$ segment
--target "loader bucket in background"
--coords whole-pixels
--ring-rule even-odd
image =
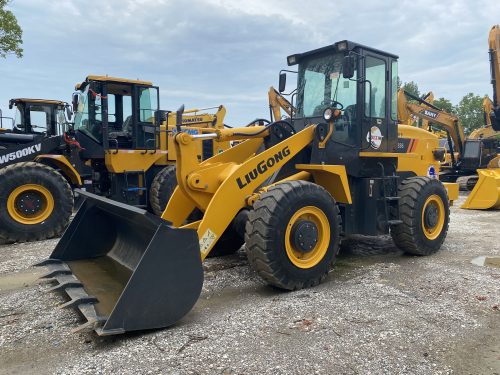
[[[461,208],[466,209],[500,209],[500,168],[494,168],[490,169],[477,169],[479,179],[474,188]]]
[[[88,321],[81,328],[93,328],[100,335],[109,335],[131,331],[166,327],[173,324],[190,311],[200,295],[203,282],[203,272],[196,230],[172,228],[166,221],[143,210],[81,191],[85,200],[48,260],[39,265],[48,265],[49,271],[46,277],[53,278],[60,283],[51,289],[65,291],[72,299],[62,307],[75,306]]]

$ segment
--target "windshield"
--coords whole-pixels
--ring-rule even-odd
[[[299,67],[297,101],[297,117],[308,117],[321,116],[326,108],[332,105],[333,100],[341,103],[345,109],[354,112],[354,107],[356,103],[356,71],[352,79],[344,79],[341,71],[343,54],[337,53],[338,54],[329,55],[322,57],[314,57],[301,62]]]
[[[74,126],[75,130],[79,130],[91,137],[96,141],[100,143],[101,136],[100,119],[100,113],[96,113],[96,123],[93,127],[89,118],[89,96],[88,94],[90,85],[87,85],[84,90],[78,92],[78,106],[77,110],[74,114]]]

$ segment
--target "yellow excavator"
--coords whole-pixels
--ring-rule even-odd
[[[175,134],[176,172],[178,185],[160,218],[141,209],[84,192],[86,200],[47,261],[43,262],[49,269],[47,276],[57,282],[53,289],[63,291],[71,298],[62,306],[75,308],[88,320],[79,329],[94,329],[100,336],[171,326],[189,312],[199,297],[203,283],[203,261],[214,249],[228,228],[244,217],[245,248],[250,264],[269,285],[286,290],[293,290],[315,286],[324,280],[334,264],[342,237],[353,234],[378,235],[390,233],[396,245],[406,253],[416,255],[431,255],[439,250],[446,237],[449,221],[449,206],[458,196],[458,184],[441,182],[437,177],[445,153],[436,135],[422,129],[397,124],[397,55],[344,40],[325,47],[288,56],[288,66],[298,66],[295,108],[287,120],[276,114],[273,122],[267,125],[232,128],[203,129],[199,135],[180,130]],[[195,152],[204,141],[230,142],[236,140],[236,145],[201,162]],[[279,92],[283,92],[286,85],[286,73],[281,73]],[[193,219],[192,211],[197,211],[201,214]],[[178,124],[183,110],[178,110]]]
[[[489,50],[491,81],[493,88],[493,99],[485,98],[483,104],[486,114],[486,126],[474,134],[470,135],[476,139],[477,144],[476,148],[485,142],[496,144],[497,155],[488,161],[487,168],[477,170],[479,179],[461,208],[470,209],[489,209],[491,208],[500,209],[500,141],[499,137],[500,127],[500,25],[495,25],[490,31],[488,40]]]
[[[432,132],[440,137],[442,146],[447,150],[446,157],[441,166],[440,180],[451,182],[457,181],[461,190],[471,191],[481,176],[483,189],[479,194],[473,193],[462,207],[479,209],[498,208],[497,199],[497,194],[495,178],[499,160],[500,132],[495,131],[491,125],[491,119],[488,114],[486,125],[472,132],[469,137],[465,137],[461,121],[456,115],[448,113],[435,106],[428,98],[434,97],[430,92],[425,98],[419,98],[401,89],[398,93],[398,116],[401,122],[415,125],[415,120],[422,120],[422,128]],[[493,106],[492,102],[486,97],[483,103],[486,113],[490,113]],[[412,101],[407,100],[408,96]]]

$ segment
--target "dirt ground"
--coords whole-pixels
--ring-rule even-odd
[[[474,264],[472,260],[481,256],[500,256],[499,226],[500,211],[467,211],[458,208],[464,196],[452,208],[450,229],[443,248],[435,255],[428,257],[406,256],[396,249],[388,237],[376,238],[357,237],[344,242],[337,265],[325,283],[315,288],[286,293],[267,287],[249,267],[243,250],[232,256],[208,260],[205,265],[205,282],[202,294],[194,309],[178,324],[167,329],[108,337],[99,337],[94,333],[71,333],[82,322],[74,310],[59,309],[58,305],[65,301],[63,294],[45,293],[51,285],[37,280],[45,270],[29,266],[49,256],[58,240],[0,246],[0,374],[108,374],[112,373],[225,374],[300,374],[304,373],[341,374],[500,374],[500,269],[494,259],[488,267]],[[161,287],[151,286],[151,293],[161,293]],[[482,257],[474,260],[481,265]]]

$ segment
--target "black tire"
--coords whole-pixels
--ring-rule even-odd
[[[176,172],[176,168],[173,164],[164,168],[157,174],[153,180],[150,191],[150,204],[154,214],[161,216],[163,213],[171,196],[177,185]],[[217,257],[229,255],[237,252],[244,242],[244,235],[243,231],[239,231],[234,225],[230,225],[223,234],[207,257]],[[199,220],[204,216],[197,208],[188,217],[188,222]]]
[[[162,169],[154,178],[151,186],[149,199],[150,201],[151,208],[154,214],[158,216],[162,215],[171,196],[177,185],[176,174],[176,167],[173,165],[169,165]]]
[[[209,258],[225,256],[233,254],[237,252],[241,248],[244,243],[245,235],[245,227],[248,217],[248,210],[244,209],[237,215],[210,252],[207,257]]]
[[[254,204],[253,209],[249,212],[245,237],[247,255],[251,265],[268,284],[282,289],[293,290],[314,286],[324,280],[334,264],[340,246],[341,218],[335,201],[329,193],[322,187],[313,183],[304,181],[291,181],[277,184],[268,189]],[[315,241],[312,250],[297,253],[304,254],[313,254],[321,248],[315,261],[304,267],[299,267],[289,254],[294,245],[290,243],[285,244],[287,233],[292,234],[296,223],[301,225],[308,220],[298,220],[293,223],[293,217],[311,206],[317,211],[323,212],[323,226],[330,234],[324,234],[324,244],[320,235],[317,239],[319,247]],[[309,228],[304,234],[312,232]],[[318,235],[322,231],[317,229]]]
[[[446,189],[442,183],[438,180],[425,177],[413,177],[403,180],[398,190],[400,198],[399,203],[400,217],[403,223],[391,227],[391,235],[396,246],[408,254],[417,255],[429,255],[438,251],[445,239],[447,234],[449,223],[449,202]],[[429,214],[430,219],[426,219]],[[438,220],[435,224],[433,220]],[[425,224],[429,220],[429,224]]]
[[[41,240],[59,236],[67,226],[73,209],[73,193],[67,180],[57,171],[49,166],[34,162],[24,162],[8,166],[0,171],[0,237],[8,242],[23,242]],[[18,188],[28,184],[33,185],[38,189],[45,191],[53,201],[53,209],[45,211],[49,216],[44,219],[40,218],[40,222],[30,224],[21,222],[20,217],[30,218],[30,214],[24,214],[18,205],[23,195],[19,194],[19,201],[13,198],[13,192]],[[45,201],[44,195],[36,191],[27,189],[24,198],[31,199],[30,204],[33,208],[33,198],[43,202],[33,211],[35,216],[44,210],[43,205]],[[10,212],[8,206],[10,196],[15,205],[9,204]],[[18,217],[12,215],[17,212]]]

